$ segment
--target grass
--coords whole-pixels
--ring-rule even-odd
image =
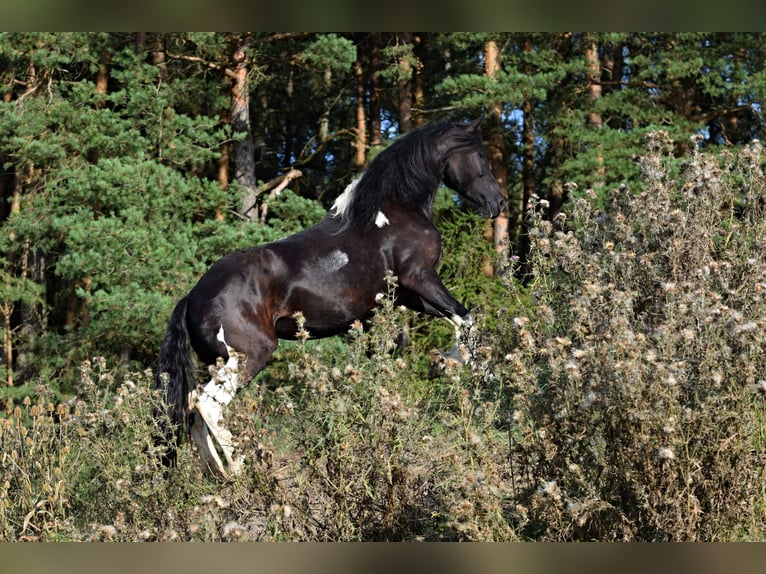
[[[77,397],[64,401],[42,380],[30,395],[7,398],[0,424],[2,483],[0,487],[0,537],[4,540],[527,540],[763,540],[766,536],[766,497],[763,460],[766,437],[766,193],[760,144],[715,156],[694,151],[675,178],[669,177],[670,143],[660,131],[651,136],[641,163],[644,181],[642,190],[615,189],[602,203],[570,186],[571,208],[552,221],[542,219],[543,204],[531,211],[533,277],[526,286],[506,277],[502,301],[491,301],[461,344],[470,358],[467,365],[446,361],[415,346],[397,351],[394,342],[406,315],[386,299],[370,330],[354,327],[346,340],[285,344],[263,377],[233,402],[226,420],[245,446],[248,461],[242,475],[223,484],[203,476],[191,445],[180,448],[178,469],[161,469],[153,442],[156,422],[149,416],[157,402],[150,370],[117,376],[102,358],[83,363]]]

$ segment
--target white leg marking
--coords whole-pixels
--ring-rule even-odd
[[[199,414],[192,426],[191,433],[196,443],[203,461],[213,473],[226,477],[229,474],[235,474],[241,470],[244,457],[234,453],[236,446],[231,433],[224,425],[224,409],[233,399],[240,385],[238,353],[225,342],[222,326],[216,337],[226,346],[229,357],[225,364],[221,361],[215,366],[209,367],[213,378],[198,391],[190,392],[190,402]],[[223,465],[214,447],[212,438],[219,445],[227,462],[228,474]],[[196,424],[199,417],[199,426]]]
[[[456,314],[450,316],[445,319],[457,328],[456,329],[464,325],[470,327],[473,323],[473,321],[470,312],[463,317]]]
[[[223,464],[215,448],[215,446],[208,431],[208,428],[201,416],[195,416],[190,431],[192,438],[197,446],[198,453],[206,470],[212,474],[217,475],[223,478],[227,477]],[[193,392],[189,396],[191,397],[197,393]]]
[[[455,332],[455,340],[452,348],[445,354],[450,358],[458,359],[465,364],[470,356],[464,344],[461,343],[462,337],[462,328],[466,326],[469,330],[473,323],[472,316],[468,313],[463,318],[457,315],[453,315],[445,319],[454,326]]]

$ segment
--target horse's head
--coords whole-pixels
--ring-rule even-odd
[[[442,179],[447,186],[454,190],[472,206],[484,218],[496,218],[502,211],[506,202],[505,198],[490,168],[478,128],[481,118],[464,125],[456,125],[443,133],[440,139],[440,148],[444,150],[445,166]]]

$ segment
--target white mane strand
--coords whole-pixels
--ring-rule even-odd
[[[331,215],[344,217],[347,213],[350,204],[353,197],[354,192],[361,177],[361,175],[347,185],[342,194],[337,197],[330,211]]]

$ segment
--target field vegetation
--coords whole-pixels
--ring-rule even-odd
[[[766,538],[766,213],[763,149],[759,143],[708,154],[695,146],[680,163],[666,132],[650,132],[639,160],[640,185],[616,187],[601,195],[568,183],[573,200],[552,220],[545,219],[546,201],[532,198],[526,228],[530,239],[529,274],[520,281],[513,257],[499,257],[500,280],[479,279],[481,262],[493,250],[451,230],[453,225],[478,226],[482,223],[462,213],[438,222],[445,232],[445,270],[470,278],[454,282],[456,294],[475,309],[476,324],[460,341],[466,363],[447,360],[437,350],[450,347],[450,329],[399,309],[386,298],[368,331],[357,324],[345,338],[283,344],[264,373],[230,405],[229,423],[248,455],[244,473],[224,483],[204,476],[189,440],[180,449],[178,467],[167,471],[160,466],[153,440],[157,423],[150,415],[159,400],[153,388],[151,364],[137,370],[96,356],[82,362],[76,384],[63,385],[52,370],[5,394],[0,425],[0,539],[54,541],[506,540],[511,541],[636,540],[640,541],[759,540]],[[396,339],[406,323],[413,344],[398,349]]]

